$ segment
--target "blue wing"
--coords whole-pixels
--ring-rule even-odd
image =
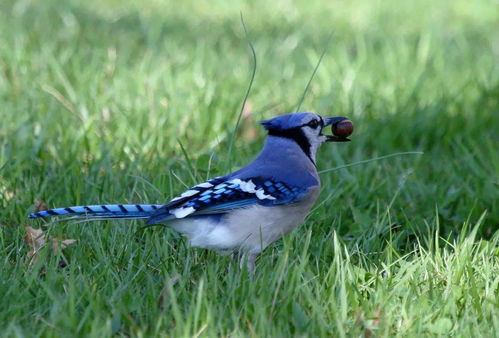
[[[221,177],[206,182],[193,187],[160,208],[148,219],[147,224],[156,224],[173,219],[198,215],[221,214],[225,213],[231,210],[242,208],[253,204],[257,204],[267,206],[272,206],[296,202],[305,194],[308,189],[289,185],[283,182],[270,178],[255,177],[242,179],[226,177]]]

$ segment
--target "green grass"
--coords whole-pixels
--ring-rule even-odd
[[[0,2],[0,327],[2,336],[116,335],[213,336],[416,336],[420,335],[493,336],[499,332],[499,96],[498,2],[489,1],[316,1],[238,2],[206,1],[177,3],[122,1],[6,1]],[[352,118],[356,127],[351,144],[325,145],[318,155],[320,171],[397,152],[420,151],[425,155],[396,156],[322,174],[322,197],[302,227],[267,249],[258,259],[255,277],[230,265],[230,258],[200,249],[190,249],[179,235],[162,228],[142,229],[139,222],[57,223],[45,228],[52,236],[78,239],[77,243],[62,252],[67,268],[58,268],[59,256],[44,248],[36,265],[30,268],[23,226],[36,198],[52,207],[94,203],[165,202],[185,187],[247,163],[258,151],[265,135],[256,121],[294,110],[332,31],[330,45],[300,109]],[[251,55],[240,20],[242,10],[257,56],[258,66],[247,108],[229,156],[230,140],[252,71]],[[44,222],[29,222],[36,228]]]

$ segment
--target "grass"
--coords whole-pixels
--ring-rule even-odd
[[[497,131],[499,127],[498,4],[491,1],[427,1],[271,2],[214,2],[54,1],[1,1],[0,6],[0,291],[1,296],[0,323],[1,336],[144,335],[185,336],[417,336],[421,335],[494,336],[499,330],[499,163]],[[230,266],[230,258],[188,246],[177,234],[162,228],[142,229],[139,222],[56,223],[44,228],[52,236],[78,239],[78,243],[54,255],[47,247],[31,268],[23,229],[36,198],[53,207],[90,203],[165,202],[187,186],[245,164],[257,153],[265,135],[256,121],[295,110],[332,30],[331,42],[300,109],[350,117],[356,125],[353,143],[323,146],[317,158],[320,171],[400,152],[417,151],[425,154],[396,156],[322,173],[322,196],[303,226],[266,250],[257,261],[258,273],[252,277]],[[259,65],[246,108],[229,155],[230,140],[250,77],[253,63],[239,15],[242,10]],[[65,269],[57,266],[62,258],[69,264]],[[45,223],[29,222],[36,228]]]

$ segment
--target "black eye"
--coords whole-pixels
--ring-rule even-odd
[[[314,129],[318,127],[319,125],[319,124],[318,120],[314,120],[316,119],[313,120],[308,123],[308,126]]]

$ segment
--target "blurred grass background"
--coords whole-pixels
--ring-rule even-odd
[[[499,5],[497,1],[260,1],[42,1],[6,1],[0,2],[0,253],[0,291],[4,295],[0,319],[6,335],[58,334],[133,335],[160,333],[170,335],[360,335],[488,333],[499,330],[498,298],[499,160]],[[61,272],[49,251],[38,268],[28,269],[23,226],[36,198],[44,200],[50,207],[98,203],[164,203],[186,187],[247,163],[258,151],[265,135],[256,121],[295,110],[319,57],[326,46],[328,50],[300,109],[330,116],[349,116],[356,126],[351,144],[325,145],[317,158],[321,170],[397,152],[422,151],[424,155],[400,156],[323,174],[322,198],[302,228],[267,250],[258,261],[258,275],[252,279],[237,269],[228,270],[230,259],[189,247],[176,234],[164,229],[141,230],[136,223],[101,222],[84,225],[59,224],[48,229],[52,235],[78,239],[79,243],[65,251],[70,266]],[[252,69],[252,59],[239,17],[243,12],[259,65],[231,157],[226,152]],[[160,308],[156,302],[166,282],[169,297]],[[43,265],[48,273],[40,279],[39,268]]]

